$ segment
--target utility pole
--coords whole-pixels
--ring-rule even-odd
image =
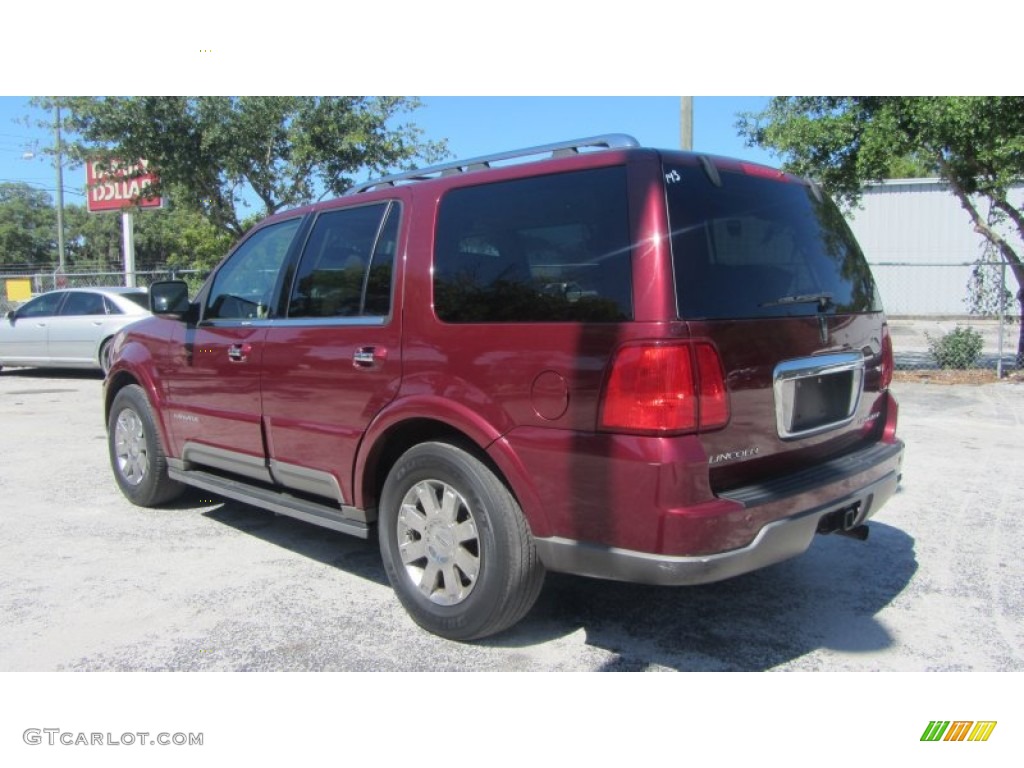
[[[55,157],[56,177],[56,200],[59,267],[60,273],[65,271],[65,247],[63,213],[64,215],[63,194],[62,149],[60,126],[60,106],[54,106]]]
[[[693,147],[693,96],[681,96],[680,115],[681,131],[680,129],[681,149],[687,151],[692,151]]]

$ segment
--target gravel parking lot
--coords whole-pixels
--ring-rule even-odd
[[[651,588],[550,574],[536,608],[519,626],[477,645],[452,643],[422,632],[407,617],[387,585],[374,540],[362,541],[194,491],[169,508],[142,511],[122,499],[108,468],[98,374],[6,369],[0,373],[0,670],[788,670],[1021,671],[1024,667],[1024,579],[1017,548],[1024,532],[1024,385],[1007,382],[980,386],[898,385],[902,436],[908,444],[902,490],[872,523],[869,542],[821,536],[804,557],[723,583],[693,588]]]

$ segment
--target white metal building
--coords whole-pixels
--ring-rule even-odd
[[[973,263],[993,249],[982,236],[974,231],[970,217],[943,181],[932,178],[892,180],[866,186],[859,208],[847,213],[847,219],[867,257],[879,287],[887,313],[893,315],[967,315],[966,295]],[[1003,225],[999,229],[1015,247],[1024,250],[1024,245],[1012,226]],[[1012,190],[1011,201],[1019,208],[1024,202],[1024,184]],[[1016,294],[1016,283],[1007,270],[1006,286]],[[986,268],[986,273],[997,279],[1002,269],[997,266]],[[979,213],[987,217],[990,211],[986,201],[979,201]],[[1017,312],[1015,302],[1006,308],[1009,313]],[[989,260],[1000,261],[993,251]]]

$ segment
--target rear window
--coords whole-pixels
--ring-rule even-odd
[[[879,311],[881,307],[867,262],[839,210],[827,197],[819,200],[806,184],[735,172],[720,172],[721,187],[713,183],[702,167],[668,164],[664,166],[679,316],[688,319],[752,318]]]
[[[632,318],[631,264],[625,168],[620,166],[459,188],[445,195],[440,205],[435,246],[434,290],[435,312],[445,322],[546,322],[569,321],[615,322]]]
[[[149,309],[149,304],[148,293],[141,291],[128,291],[118,294],[123,298],[128,300],[144,309]],[[120,309],[116,311],[120,314]]]

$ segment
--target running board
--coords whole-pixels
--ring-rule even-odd
[[[369,534],[369,527],[365,521],[365,511],[352,507],[332,507],[294,497],[289,494],[251,485],[235,479],[229,479],[201,470],[180,470],[168,467],[168,474],[171,479],[229,498],[333,530],[366,539]]]

